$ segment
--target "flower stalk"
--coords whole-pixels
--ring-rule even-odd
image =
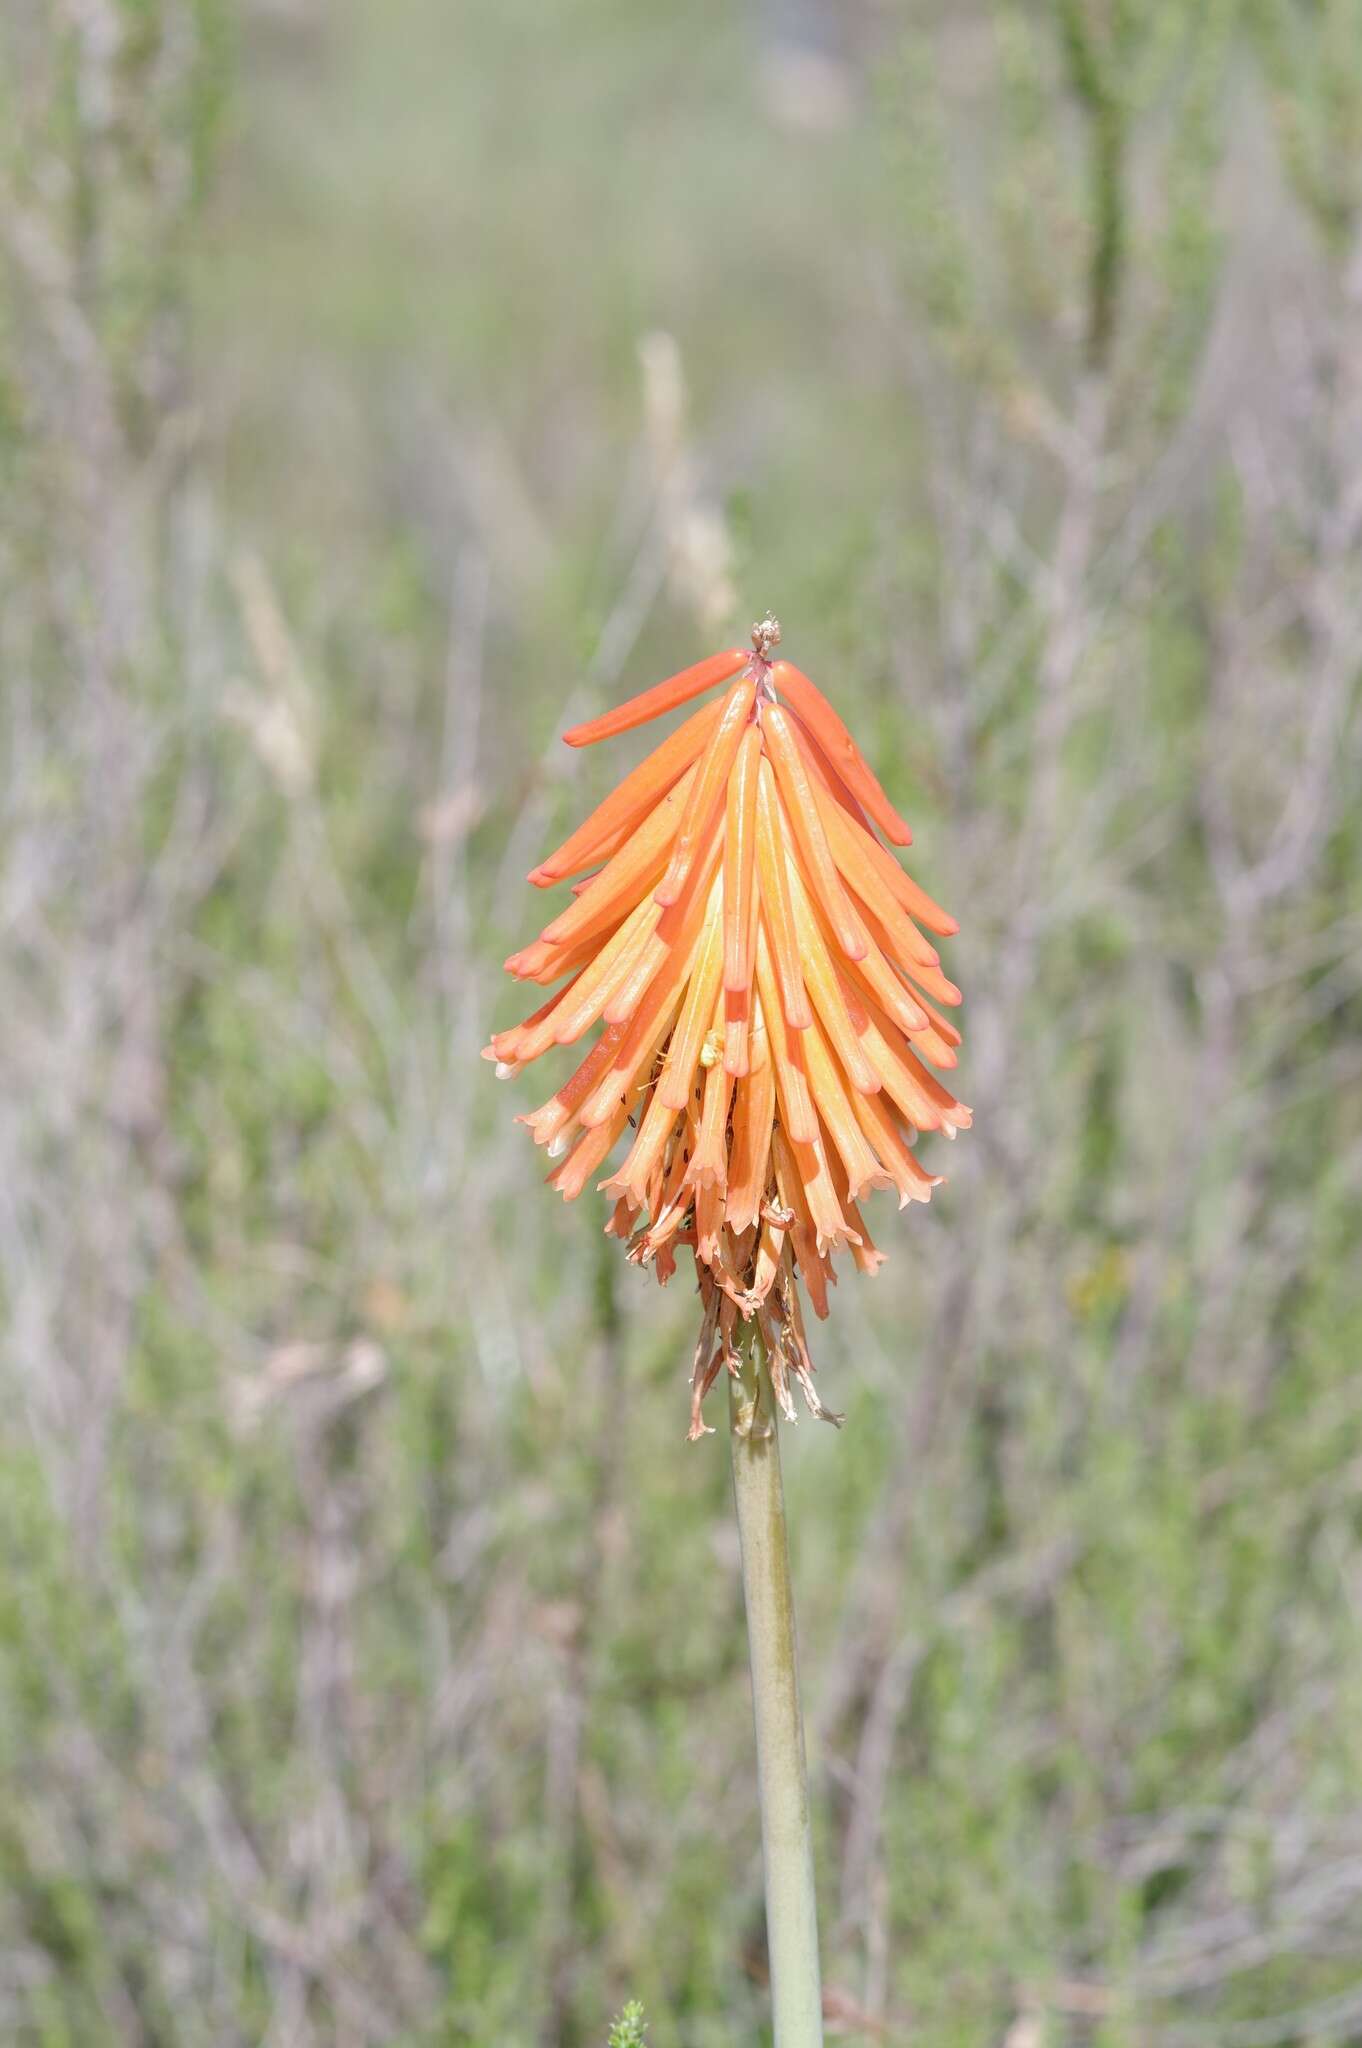
[[[894,1190],[900,1205],[928,1201],[943,1177],[920,1164],[913,1148],[923,1132],[954,1138],[972,1118],[938,1075],[956,1067],[960,1033],[944,1012],[962,999],[934,943],[959,927],[898,862],[913,836],[829,700],[794,664],[775,657],[781,628],[769,615],[753,627],[751,649],[728,647],[563,734],[570,747],[593,746],[720,691],[686,717],[528,877],[538,889],[571,883],[572,898],[506,966],[515,979],[558,989],[519,1023],[494,1034],[484,1053],[501,1080],[598,1030],[573,1072],[523,1121],[554,1163],[547,1181],[570,1201],[593,1184],[612,1201],[605,1233],[664,1285],[689,1253],[697,1281],[700,1328],[692,1362],[689,1440],[705,1438],[704,1398],[726,1376],[751,1665],[776,2048],[818,2048],[822,2020],[810,1819],[778,1437],[779,1418],[794,1421],[796,1385],[813,1416],[840,1423],[816,1393],[803,1304],[825,1319],[838,1251],[869,1276],[883,1263],[861,1207],[871,1191]]]
[[[739,1345],[739,1369],[729,1377],[730,1436],[749,1644],[765,1879],[767,1933],[775,2048],[822,2048],[823,2030],[812,1838],[791,1579],[778,1436],[778,1411],[759,1323],[748,1322]]]

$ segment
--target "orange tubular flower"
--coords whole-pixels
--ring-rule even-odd
[[[623,733],[724,683],[722,696],[691,715],[529,879],[542,888],[595,869],[537,940],[505,963],[516,979],[563,986],[520,1025],[494,1035],[486,1054],[502,1076],[604,1024],[586,1057],[546,1104],[521,1119],[557,1163],[549,1182],[574,1200],[628,1132],[628,1151],[599,1187],[615,1199],[607,1230],[665,1283],[683,1247],[694,1256],[704,1315],[692,1373],[691,1439],[704,1433],[700,1403],[725,1365],[736,1370],[739,1323],[757,1319],[781,1411],[793,1419],[792,1379],[814,1414],[835,1421],[816,1396],[797,1283],[825,1317],[835,1249],[845,1245],[862,1272],[881,1263],[858,1204],[872,1188],[925,1202],[940,1179],[921,1168],[911,1149],[918,1131],[968,1128],[971,1114],[921,1062],[953,1068],[960,1035],[933,1004],[960,1001],[930,938],[951,936],[958,926],[902,869],[875,829],[899,847],[912,837],[832,707],[802,672],[770,657],[780,629],[770,618],[753,630],[753,654],[719,653],[565,736],[575,747]]]

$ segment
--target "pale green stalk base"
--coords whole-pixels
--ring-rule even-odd
[[[764,1352],[753,1322],[751,1343],[744,1347],[742,1382],[729,1381],[732,1456],[750,1651],[764,1863],[775,2048],[822,2048],[823,2028],[812,1843],[789,1560],[775,1407]]]

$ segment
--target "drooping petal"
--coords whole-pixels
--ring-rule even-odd
[[[556,1014],[553,1041],[561,1045],[572,1044],[604,1013],[613,996],[645,952],[655,932],[659,916],[655,905],[640,904],[577,980]]]
[[[544,928],[540,940],[561,948],[608,931],[613,919],[628,912],[665,869],[685,801],[697,772],[693,765],[596,875],[591,888]]]
[[[504,963],[505,971],[517,980],[531,982],[546,986],[578,971],[594,959],[599,948],[599,941],[589,938],[569,947],[556,946],[541,938],[508,957]],[[604,936],[612,936],[622,919],[615,919]]]
[[[555,1042],[554,1031],[559,1008],[574,992],[580,980],[580,976],[553,995],[533,1013],[519,1024],[493,1035],[487,1052],[499,1062],[526,1063],[541,1056]]]
[[[639,999],[610,1071],[582,1109],[582,1123],[590,1124],[607,1111],[610,1074],[616,1070],[626,1074],[636,1072],[654,1036],[661,1017],[676,1015],[693,965],[704,905],[703,897],[693,907],[669,954]]]
[[[927,1174],[916,1159],[904,1138],[884,1093],[875,1097],[858,1096],[853,1098],[852,1107],[869,1142],[898,1190],[901,1209],[911,1200],[929,1201],[933,1187],[940,1184],[941,1177]]]
[[[890,1176],[881,1168],[854,1114],[850,1097],[859,1092],[845,1087],[817,1017],[801,1046],[808,1064],[810,1089],[823,1126],[823,1134],[842,1159],[853,1195],[858,1196],[874,1188],[893,1185]]]
[[[705,1071],[702,1113],[698,1141],[688,1169],[690,1181],[698,1187],[714,1186],[725,1191],[728,1177],[727,1125],[736,1083],[716,1057]]]
[[[932,1031],[943,1040],[953,1051],[962,1045],[962,1037],[958,1028],[922,996],[918,996],[917,1000],[926,1015]],[[956,1064],[953,1059],[948,1064]]]
[[[839,1202],[859,1241],[853,1240],[850,1246],[852,1258],[859,1271],[873,1276],[884,1262],[886,1255],[879,1250],[870,1235],[858,1203],[853,1197],[841,1162],[834,1153],[828,1160]]]
[[[959,931],[958,921],[931,898],[901,866],[890,851],[864,827],[858,825],[843,812],[845,823],[839,839],[856,847],[896,897],[906,912],[938,936],[951,937]]]
[[[629,1151],[613,1177],[601,1183],[602,1190],[627,1197],[636,1210],[651,1209],[650,1192],[652,1181],[674,1127],[675,1116],[653,1093]]]
[[[913,984],[914,992],[920,989],[935,995],[938,1000],[954,1005],[961,1001],[961,991],[944,976],[939,966],[929,966],[916,959],[904,959],[896,955],[894,941],[871,908],[862,899],[858,899],[858,907],[871,940],[888,956],[896,958],[900,973]]]
[[[918,930],[897,896],[864,852],[864,834],[858,844],[854,831],[841,812],[820,792],[818,798],[820,811],[841,877],[859,901],[871,909],[889,936],[892,956],[903,963],[916,962],[931,969],[940,965],[940,954]]]
[[[717,876],[712,887],[701,940],[688,991],[658,1087],[659,1098],[675,1109],[681,1109],[689,1099],[704,1042],[711,1027],[720,987],[723,957],[723,928],[721,910],[722,881]]]
[[[718,724],[722,708],[718,703],[704,706],[633,770],[571,836],[529,875],[530,882],[542,888],[573,875],[615,849],[611,842],[634,830],[652,808],[702,753]]]
[[[776,1096],[774,1065],[771,1060],[736,1083],[733,1107],[733,1138],[729,1162],[726,1213],[730,1227],[739,1233],[757,1222],[766,1187]]]
[[[623,733],[664,714],[736,673],[750,657],[747,650],[730,649],[714,655],[633,697],[611,711],[567,730],[563,736],[566,744],[575,748],[584,747]]]
[[[862,958],[867,948],[867,938],[838,874],[820,812],[815,787],[796,742],[790,722],[779,706],[765,707],[763,726],[773,763],[785,814],[808,866],[811,887],[826,909],[841,950],[851,959]]]
[[[773,967],[763,906],[763,916],[759,925],[757,951],[757,984],[775,1072],[778,1099],[784,1125],[794,1139],[807,1143],[817,1136],[817,1119],[809,1089],[800,1043],[803,1033],[788,1031]]]
[[[871,1021],[863,1039],[867,1055],[882,1079],[883,1089],[918,1130],[946,1129],[952,1135],[972,1122],[969,1108],[955,1100],[915,1057],[909,1044],[883,1014],[872,1011]]]
[[[797,868],[792,868],[790,876],[795,922],[805,983],[813,1001],[815,1012],[831,1040],[854,1088],[873,1094],[882,1085],[861,1048],[847,999],[817,922]]]
[[[768,761],[764,757],[759,765],[757,811],[757,857],[759,868],[759,925],[766,933],[779,986],[785,1024],[793,1031],[805,1030],[813,1017],[804,984],[790,894],[789,865],[774,777]]]
[[[677,903],[661,911],[656,926],[630,974],[622,981],[602,1012],[608,1022],[620,1021],[632,1014],[656,974],[674,969],[686,956],[686,951],[699,927],[699,914],[703,909],[719,857],[719,846],[711,844],[701,864],[688,879],[684,895]]]
[[[552,1144],[569,1125],[575,1122],[577,1110],[608,1067],[626,1027],[620,1025],[607,1028],[572,1075],[541,1108],[516,1119],[528,1126],[537,1144]]]
[[[750,988],[753,971],[754,919],[756,876],[756,819],[759,772],[762,750],[762,735],[760,726],[751,723],[744,730],[728,788],[724,857],[724,988],[734,994]]]
[[[623,1105],[609,1122],[585,1131],[572,1151],[547,1179],[569,1201],[577,1199],[583,1191],[588,1180],[599,1169],[622,1132],[627,1120],[627,1109]]]
[[[701,760],[677,832],[670,862],[654,898],[663,907],[676,903],[683,891],[688,877],[701,854],[705,838],[723,804],[726,787],[755,699],[755,681],[746,675],[724,697],[718,724]]]
[[[772,666],[771,681],[777,692],[783,694],[826,752],[830,762],[893,844],[910,845],[912,833],[891,803],[836,711],[811,681],[793,665],[781,659]]]

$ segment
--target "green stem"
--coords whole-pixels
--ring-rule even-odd
[[[732,1456],[749,1640],[765,1875],[767,1929],[775,2048],[822,2048],[823,2030],[812,1843],[792,1595],[775,1405],[765,1355],[753,1320],[743,1352],[743,1377],[729,1382]]]

